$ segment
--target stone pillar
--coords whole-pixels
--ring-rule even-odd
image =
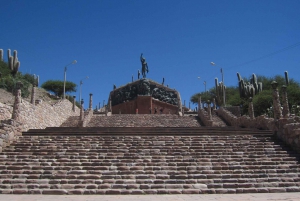
[[[290,115],[288,100],[287,93],[287,86],[283,85],[282,88],[282,95],[283,109],[282,113],[284,118],[288,118]]]
[[[76,106],[75,108],[76,103],[75,105],[76,100],[76,96],[73,96],[73,100],[72,111],[75,112],[75,111]]]
[[[112,112],[112,101],[110,99],[109,104],[109,112]]]
[[[282,113],[280,101],[279,96],[278,87],[277,89],[278,83],[275,81],[274,80],[271,84],[273,89],[273,105],[274,119],[278,119],[282,118]]]
[[[213,110],[216,110],[216,102],[214,97],[213,100]]]
[[[198,106],[199,110],[202,109],[201,96],[199,96],[198,101]]]
[[[89,104],[89,109],[92,110],[92,98],[93,94],[92,93],[88,94],[90,95]]]
[[[207,102],[208,107],[208,111],[206,112],[208,112],[209,120],[212,120],[211,107],[211,103],[209,99]]]
[[[80,113],[80,120],[83,121],[84,117],[84,104],[83,106],[84,102],[82,98],[81,100],[81,104]]]
[[[16,120],[17,121],[21,120],[20,119],[20,105],[22,100],[21,97],[21,89],[23,85],[22,82],[18,81],[16,85],[16,88],[17,90],[15,94],[15,99],[13,109],[12,115],[12,119]]]
[[[31,100],[31,104],[35,105],[35,85],[32,86]]]
[[[252,100],[253,100],[251,96],[249,99],[248,111],[250,119],[255,119],[254,110],[253,104]]]

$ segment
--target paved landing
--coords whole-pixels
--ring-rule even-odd
[[[6,195],[4,194],[0,195],[0,200],[25,201],[51,201],[55,200],[64,201],[117,201],[162,201],[193,201],[197,200],[206,201],[264,201],[282,201],[280,200],[289,201],[300,201],[300,193],[261,193],[259,194],[237,194],[233,195],[227,194],[219,194],[197,195],[84,195],[80,196],[76,195],[23,195]]]

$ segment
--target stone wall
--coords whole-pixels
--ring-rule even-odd
[[[232,126],[239,127],[252,128],[266,130],[272,130],[275,135],[280,139],[299,153],[300,153],[300,116],[290,116],[287,118],[281,118],[277,120],[273,118],[269,118],[266,116],[262,115],[252,119],[248,116],[237,117],[227,110],[223,108],[217,110],[218,115],[220,116]]]
[[[12,115],[13,107],[2,103],[0,101],[0,121],[3,120],[10,119]]]
[[[241,116],[241,110],[239,106],[233,106],[229,107],[224,107],[227,108],[225,109],[229,111],[236,116],[239,117]]]
[[[198,112],[198,116],[203,124],[206,126],[210,126],[209,127],[213,126],[213,121],[211,120],[210,119],[209,115],[207,111],[204,110],[206,109],[199,109]]]
[[[62,100],[53,105],[51,105],[45,102],[42,102],[36,105],[32,105],[32,104],[22,99],[20,106],[20,119],[18,122],[11,119],[12,115],[13,107],[0,103],[0,122],[0,151],[2,151],[2,148],[8,145],[20,136],[23,131],[27,131],[29,129],[42,129],[48,127],[58,127],[71,116],[79,116],[79,111],[80,111],[77,107],[75,112],[72,111],[72,103],[67,100]]]
[[[277,121],[277,125],[278,129],[276,133],[278,138],[279,138],[289,145],[295,150],[299,153],[300,153],[300,117],[296,116],[297,117],[283,118],[282,118]]]
[[[93,116],[93,111],[92,109],[88,109],[88,110],[84,112],[84,115],[83,120],[80,121],[78,126],[81,127],[86,127],[87,125],[90,121]]]
[[[77,107],[74,113],[72,110],[72,103],[68,100],[60,100],[60,101],[53,105],[49,105],[49,104],[45,102],[41,102],[41,103],[37,105],[33,105],[26,101],[21,102],[20,113],[20,121],[23,125],[23,129],[21,130],[25,131],[29,129],[43,129],[47,127],[56,127],[60,126],[63,122],[67,120],[69,116],[79,116],[80,111]]]
[[[2,152],[2,149],[5,147],[10,145],[10,143],[17,139],[21,134],[22,131],[22,127],[20,123],[16,122],[11,119],[7,119],[9,120],[1,120],[0,127],[0,152]]]

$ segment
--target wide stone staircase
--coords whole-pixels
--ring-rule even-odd
[[[274,137],[270,131],[266,131],[225,127],[219,128],[197,127],[89,127],[82,128],[61,127],[31,130],[23,133],[19,140],[6,147],[0,155],[0,193],[27,194],[177,194],[222,193],[253,193],[300,192],[300,174],[299,155],[290,149]]]

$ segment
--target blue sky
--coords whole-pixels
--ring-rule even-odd
[[[132,74],[137,80],[137,72],[141,67],[139,56],[143,53],[150,70],[146,77],[161,83],[165,77],[165,83],[179,91],[182,99],[188,101],[193,94],[204,90],[203,81],[207,81],[207,89],[214,87],[214,77],[221,79],[220,67],[223,68],[225,86],[237,86],[236,72],[240,72],[243,77],[248,77],[253,73],[270,77],[279,74],[284,76],[284,71],[288,71],[290,77],[300,82],[300,0],[294,0],[169,0],[35,0],[0,0],[0,49],[4,49],[6,62],[6,49],[18,50],[18,58],[21,63],[20,72],[40,75],[40,84],[50,79],[63,80],[65,66],[77,59],[77,64],[68,66],[67,79],[79,85],[80,81],[87,76],[82,86],[82,98],[88,103],[89,93],[93,93],[94,107],[100,102],[107,101],[109,93],[115,83],[117,87],[131,82]],[[216,66],[211,66],[209,62],[214,62]],[[79,96],[79,90],[74,95]]]

